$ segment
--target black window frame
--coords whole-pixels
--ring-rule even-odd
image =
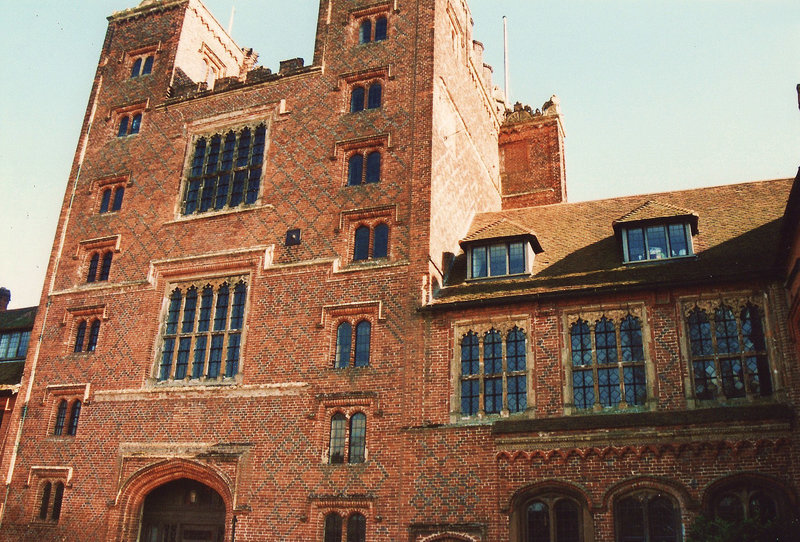
[[[248,295],[250,284],[248,276],[237,276],[208,281],[199,281],[172,285],[166,297],[164,315],[160,333],[161,346],[156,362],[154,377],[156,383],[207,382],[233,382],[241,371],[243,336],[246,326]]]
[[[268,132],[267,122],[259,122],[195,137],[190,148],[190,154],[181,197],[180,210],[181,216],[199,216],[210,213],[248,208],[258,204],[262,189]]]

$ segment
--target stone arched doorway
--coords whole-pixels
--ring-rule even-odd
[[[141,518],[139,542],[224,542],[226,509],[224,499],[213,489],[195,480],[181,478],[164,484],[154,489],[145,497]]]

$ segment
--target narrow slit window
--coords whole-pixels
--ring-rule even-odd
[[[367,109],[373,109],[380,108],[382,100],[382,85],[378,82],[374,82],[369,88],[367,103]]]
[[[91,255],[87,277],[87,283],[92,283],[96,281],[97,277],[98,266],[99,266],[100,255],[97,251]]]
[[[75,337],[74,352],[82,352],[83,350],[87,325],[86,320],[81,320],[78,324]]]
[[[345,444],[347,420],[344,414],[338,413],[331,418],[330,444],[329,459],[331,464],[337,464],[344,463]]]
[[[125,137],[128,133],[128,127],[130,120],[128,116],[123,116],[120,120],[118,128],[117,137]]]
[[[97,319],[93,320],[89,330],[89,335],[87,343],[86,351],[91,352],[95,351],[99,337],[100,324],[100,320]]]
[[[102,264],[98,278],[99,281],[107,281],[109,278],[110,271],[112,263],[113,255],[112,251],[109,251],[103,254]]]
[[[146,75],[151,74],[154,60],[154,58],[152,55],[145,58],[143,65],[141,75]]]
[[[99,212],[102,214],[108,212],[112,193],[111,189],[105,189],[102,193],[101,203]]]
[[[362,413],[356,413],[351,417],[350,424],[350,436],[348,460],[349,463],[363,463],[365,459],[366,429],[366,416]]]
[[[62,399],[58,405],[53,433],[56,436],[61,436],[63,432],[66,419],[67,410],[68,404],[66,400]]]
[[[365,367],[369,365],[370,361],[370,345],[371,325],[369,321],[363,320],[356,325],[355,335],[356,337],[356,344],[354,362],[354,367]]]
[[[361,23],[359,29],[359,43],[363,44],[368,43],[372,40],[372,24],[370,19],[364,19]]]
[[[380,182],[381,172],[381,153],[378,151],[374,151],[367,154],[366,175],[365,183],[369,184]]]
[[[67,434],[70,436],[75,436],[77,432],[78,425],[81,412],[82,404],[80,400],[74,400],[71,411],[68,425],[67,430]]]
[[[114,193],[114,197],[113,202],[111,207],[111,211],[119,211],[121,208],[125,190],[123,186],[119,186]]]
[[[336,345],[335,368],[347,368],[349,364],[351,352],[352,330],[352,325],[348,322],[342,322],[337,328],[337,340]]]
[[[370,230],[369,226],[359,226],[355,231],[353,261],[364,261],[369,259],[369,252]]]
[[[363,170],[363,165],[364,159],[362,154],[353,154],[348,161],[348,185],[355,186],[362,184]]]
[[[365,93],[364,88],[360,86],[357,86],[352,89],[350,104],[350,111],[352,113],[361,111],[364,109],[365,97]]]
[[[376,19],[375,25],[374,40],[377,41],[382,41],[387,39],[387,28],[388,26],[386,17],[382,16]]]

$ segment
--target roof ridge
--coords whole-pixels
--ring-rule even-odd
[[[672,204],[659,201],[653,199],[649,199],[639,205],[621,217],[615,220],[615,222],[621,222],[626,220],[645,209],[651,207],[659,207],[669,209],[676,212],[680,215],[696,215],[696,212],[693,210],[682,208]]]

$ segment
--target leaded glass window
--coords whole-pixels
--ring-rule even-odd
[[[524,411],[527,407],[526,337],[524,331],[515,326],[505,334],[496,328],[491,328],[480,335],[472,329],[461,337],[460,348],[460,383],[459,387],[461,415],[472,416],[477,414],[494,415],[505,413],[516,413]]]
[[[214,284],[202,283],[176,287],[170,293],[163,325],[162,344],[157,373],[158,381],[181,380],[214,380],[235,377],[239,372],[247,295],[247,284],[242,277],[220,281]]]
[[[479,278],[505,276],[522,274],[526,272],[526,255],[525,242],[521,241],[508,242],[482,246],[475,246],[469,249],[470,271],[470,278]]]
[[[195,141],[194,148],[183,196],[182,213],[188,215],[216,210],[222,210],[256,203],[259,194],[266,141],[266,126],[261,124],[254,128],[246,127],[241,130],[201,137]]]
[[[579,319],[571,324],[569,336],[573,401],[576,409],[598,409],[625,406],[643,405],[647,397],[645,362],[641,324],[638,318],[628,314],[618,323],[604,314],[591,325],[585,320]]]
[[[751,303],[745,303],[738,310],[723,303],[709,310],[695,306],[689,313],[686,320],[692,363],[695,397],[702,400],[725,398],[730,399],[771,395],[772,384],[760,309]]]
[[[659,224],[650,226],[627,228],[623,230],[625,262],[634,262],[684,257],[693,255],[691,243],[691,230],[689,224],[681,223]]]
[[[341,413],[337,413],[331,418],[330,440],[329,459],[330,463],[334,464],[339,463],[344,463],[345,459],[345,448],[347,421],[345,415]]]

